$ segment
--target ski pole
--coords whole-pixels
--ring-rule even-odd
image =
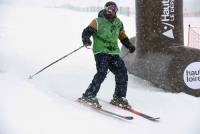
[[[64,56],[55,61],[48,65],[43,68],[34,74],[29,76],[29,79],[33,79],[32,78],[46,69],[59,61],[67,57],[80,49],[84,47],[85,46],[82,46],[78,48]]]
[[[129,53],[128,51],[123,57],[122,55],[122,59],[124,59]]]

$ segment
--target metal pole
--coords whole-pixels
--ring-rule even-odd
[[[32,78],[46,69],[59,61],[67,57],[80,49],[84,47],[85,46],[82,46],[78,48],[64,56],[55,61],[48,65],[43,68],[34,74],[29,76],[29,79],[33,79]]]

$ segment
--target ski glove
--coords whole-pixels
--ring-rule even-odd
[[[127,36],[126,38],[125,38],[121,40],[120,40],[123,45],[128,49],[130,53],[133,53],[135,50],[134,44],[133,46],[132,44],[128,38]]]
[[[135,51],[135,47],[130,43],[129,48],[128,48],[130,53],[133,53]]]
[[[88,47],[92,45],[92,43],[90,39],[88,38],[82,38],[83,45],[87,48]]]

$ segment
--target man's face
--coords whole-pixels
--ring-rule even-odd
[[[105,8],[106,10],[106,15],[110,18],[114,17],[116,13],[118,10],[116,6],[117,5],[110,5]]]

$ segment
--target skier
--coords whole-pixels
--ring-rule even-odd
[[[87,47],[92,45],[90,38],[92,35],[93,39],[93,51],[96,63],[97,72],[94,77],[91,83],[85,92],[80,99],[81,100],[96,106],[97,107],[101,107],[96,96],[99,90],[101,85],[105,78],[107,74],[108,69],[115,75],[115,79],[116,83],[115,90],[111,104],[119,105],[125,108],[131,108],[126,97],[127,89],[127,85],[128,79],[127,70],[123,61],[119,56],[120,52],[118,45],[118,37],[121,42],[129,51],[131,53],[135,52],[135,47],[131,43],[125,32],[122,22],[116,15],[118,8],[115,2],[110,1],[105,4],[104,8],[99,12],[98,17],[91,22],[82,32],[82,41],[84,46]]]

